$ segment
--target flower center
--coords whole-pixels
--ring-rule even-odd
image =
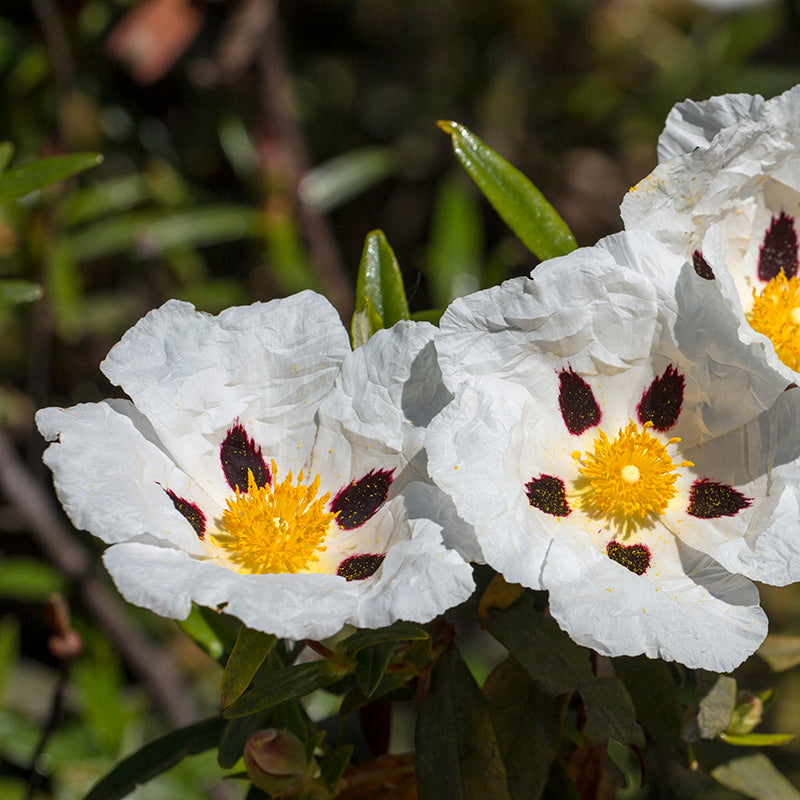
[[[754,304],[747,314],[747,318],[753,328],[771,340],[778,356],[784,364],[795,370],[800,369],[800,279],[793,277],[788,279],[783,272],[779,272],[775,278],[769,280],[759,296],[754,289]]]
[[[220,529],[213,537],[214,543],[233,568],[244,574],[287,573],[299,572],[318,559],[318,553],[327,549],[324,544],[330,524],[335,518],[336,514],[325,510],[331,493],[317,498],[320,480],[319,475],[309,485],[303,484],[303,470],[294,483],[291,470],[281,484],[277,483],[276,464],[272,460],[273,486],[258,487],[252,472],[248,470],[248,488],[246,493],[237,490],[235,496],[227,500],[227,509],[223,512]]]
[[[586,513],[608,517],[643,518],[649,515],[662,513],[677,491],[674,486],[677,476],[677,466],[690,466],[690,461],[675,465],[667,451],[667,446],[645,430],[653,424],[646,422],[643,430],[630,420],[628,426],[620,430],[613,441],[601,430],[595,438],[592,451],[583,455],[575,453],[582,465],[579,471],[585,480],[581,482],[581,503]],[[673,437],[668,444],[680,441]]]

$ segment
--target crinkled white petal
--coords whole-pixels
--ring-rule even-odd
[[[146,419],[127,400],[110,400],[95,404],[83,404],[68,409],[48,408],[37,412],[36,419],[41,434],[52,443],[44,455],[44,461],[52,471],[58,497],[76,527],[90,531],[108,543],[120,542],[137,538],[148,538],[195,553],[204,552],[196,533],[175,507],[165,490],[171,490],[181,497],[200,506],[208,517],[219,512],[219,507],[175,464],[164,450]]]
[[[691,667],[723,672],[731,671],[754,652],[766,636],[768,625],[766,616],[760,607],[757,589],[746,578],[729,574],[707,556],[692,551],[684,545],[675,547],[682,567],[652,583],[612,560],[580,536],[566,534],[554,539],[543,570],[543,581],[550,591],[550,611],[559,624],[577,642],[610,656],[646,654],[650,657],[677,661]]]
[[[322,398],[329,392],[350,348],[347,334],[332,306],[321,296],[309,291],[288,298],[228,309],[215,317],[197,311],[188,303],[173,300],[148,314],[113,347],[101,367],[112,382],[121,386],[150,422],[177,463],[215,497],[225,493],[228,488],[219,467],[219,445],[237,419],[260,445],[267,460],[274,457],[279,464],[299,458],[300,463],[308,459],[313,445],[313,420]]]

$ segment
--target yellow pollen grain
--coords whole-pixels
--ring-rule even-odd
[[[760,295],[753,289],[753,306],[747,314],[747,318],[753,328],[770,339],[778,356],[784,364],[795,370],[800,369],[800,278],[787,278],[782,271],[765,285]]]
[[[237,491],[235,497],[227,499],[227,508],[223,513],[219,531],[211,537],[224,560],[242,574],[295,573],[305,569],[318,560],[318,554],[326,549],[325,542],[330,524],[337,516],[325,509],[331,493],[317,497],[320,481],[319,475],[309,484],[304,483],[302,469],[295,482],[291,470],[281,483],[277,483],[277,468],[273,459],[272,464],[273,486],[258,487],[250,470],[248,476],[248,489],[246,493]]]
[[[583,509],[591,515],[615,519],[622,523],[641,521],[649,515],[662,513],[677,492],[674,485],[677,478],[677,467],[668,454],[666,445],[648,431],[649,424],[641,428],[630,420],[628,425],[612,440],[601,430],[595,438],[592,450],[583,455],[579,471],[582,477],[576,484]]]

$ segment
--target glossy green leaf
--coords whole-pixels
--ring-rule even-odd
[[[223,673],[221,685],[221,705],[223,709],[229,707],[249,686],[255,674],[277,641],[276,637],[262,632],[253,630],[243,626],[240,631]]]
[[[0,174],[0,204],[4,204],[21,197],[52,183],[62,180],[101,163],[103,157],[92,153],[79,153],[38,160],[22,166],[6,170]]]
[[[737,683],[734,679],[724,675],[715,676],[700,700],[697,718],[700,737],[707,739],[713,739],[726,729],[732,717],[736,702]]]
[[[531,251],[541,260],[567,254],[576,248],[576,242],[567,225],[531,181],[461,124],[451,121],[439,121],[439,127],[451,136],[454,152],[464,168],[505,222]]]
[[[757,651],[758,655],[765,660],[774,671],[784,671],[800,664],[800,636],[773,634],[768,634],[765,640]]]
[[[119,800],[142,784],[170,769],[186,757],[217,747],[225,726],[225,720],[220,717],[214,717],[174,731],[146,745],[120,762],[92,788],[84,800]]]
[[[225,718],[235,718],[258,712],[284,702],[304,696],[315,690],[326,687],[340,679],[348,672],[345,668],[323,660],[285,668],[278,673],[267,676],[262,680],[257,680],[230,706],[224,710]]]
[[[15,279],[0,279],[0,306],[8,306],[31,302],[40,298],[43,293],[42,287],[38,284],[23,280]]]
[[[424,640],[429,638],[428,632],[416,624],[398,621],[384,628],[359,630],[340,643],[339,648],[350,660],[362,649],[386,642],[391,642]]]
[[[396,257],[383,232],[379,230],[374,230],[367,234],[363,250],[357,278],[355,308],[360,309],[369,298],[385,327],[390,327],[400,320],[409,318],[409,311],[402,276]]]
[[[366,298],[364,305],[355,311],[352,318],[351,327],[351,341],[353,350],[362,345],[377,331],[384,327],[382,318],[377,313],[370,299]]]
[[[420,797],[453,800],[510,800],[505,767],[502,760],[486,700],[455,646],[450,646],[438,659],[432,672],[429,692],[419,705],[416,726],[416,769]]]
[[[176,621],[180,628],[203,650],[214,660],[224,663],[227,657],[227,651],[223,642],[215,631],[209,624],[199,607],[194,605],[187,619]]]
[[[6,557],[0,560],[0,597],[24,601],[43,601],[51,595],[64,590],[65,584],[63,576],[46,562],[36,559],[25,557]]]
[[[757,753],[732,760],[715,768],[711,772],[712,777],[727,788],[741,793],[756,800],[800,800],[800,793],[775,766],[767,756],[761,753]]]
[[[392,149],[382,147],[369,146],[361,148],[338,156],[307,172],[300,185],[300,193],[304,201],[312,205],[321,212],[326,213],[364,192],[396,170],[398,162]]]
[[[395,641],[386,641],[359,650],[355,658],[354,672],[359,687],[367,699],[376,691],[386,671],[388,665],[397,646]]]
[[[490,673],[482,689],[489,708],[501,756],[506,767],[509,793],[512,800],[534,800],[541,796],[549,777],[551,766],[558,752],[561,736],[562,723],[569,695],[555,697],[543,691],[530,677],[514,658],[507,658]]]
[[[681,740],[682,712],[676,686],[669,666],[664,662],[641,656],[636,657],[618,657],[614,659],[614,668],[617,675],[623,682],[634,704],[637,718],[645,731],[662,750],[688,765],[686,746]]]
[[[753,733],[737,735],[727,734],[723,732],[719,735],[725,742],[732,745],[757,747],[768,746],[783,746],[790,743],[796,738],[796,734],[764,733]]]
[[[447,180],[441,186],[434,208],[431,238],[427,262],[427,273],[432,299],[437,306],[445,307],[455,298],[480,289],[480,271],[483,240],[482,220],[472,194],[466,192],[461,181]]]
[[[525,595],[510,608],[491,614],[486,625],[491,634],[509,650],[532,677],[550,694],[559,695],[571,690],[577,690],[583,699],[587,714],[587,720],[584,732],[592,741],[600,742],[611,736],[624,744],[645,745],[643,732],[637,723],[633,703],[621,682],[613,678],[598,678],[593,674],[589,660],[589,651],[573,642],[554,620],[535,611],[529,597]]]

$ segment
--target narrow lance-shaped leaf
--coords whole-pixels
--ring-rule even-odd
[[[373,230],[366,236],[357,278],[355,307],[359,309],[363,307],[368,299],[381,319],[385,327],[390,327],[400,320],[409,318],[409,311],[402,277],[396,257],[383,232],[379,230]]]
[[[226,722],[220,717],[214,717],[174,731],[146,745],[120,762],[92,788],[84,800],[118,800],[125,797],[139,785],[146,782],[168,770],[186,757],[217,747]]]
[[[500,753],[486,701],[455,646],[450,646],[438,660],[434,668],[429,692],[419,706],[416,727],[416,767],[420,797],[453,800],[510,800],[506,772]]]
[[[428,638],[428,633],[422,628],[412,623],[398,621],[384,628],[362,630],[356,632],[340,643],[339,648],[349,659],[363,648],[386,642],[391,642],[424,640]]]
[[[64,179],[101,163],[102,156],[92,153],[79,153],[38,160],[16,168],[6,170],[0,174],[0,204],[4,204],[50,184]]]
[[[453,121],[439,121],[438,126],[451,136],[454,152],[462,165],[504,221],[533,253],[542,260],[567,254],[576,248],[575,238],[564,221],[531,181],[465,127]]]
[[[223,675],[221,685],[221,705],[223,709],[231,705],[248,687],[258,669],[276,642],[275,636],[252,630],[243,626],[240,631],[233,649],[228,659]]]
[[[382,318],[375,310],[374,306],[369,298],[366,298],[363,306],[354,312],[351,324],[351,339],[353,350],[364,344],[376,331],[384,327]]]

